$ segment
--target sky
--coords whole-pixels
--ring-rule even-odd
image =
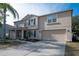
[[[19,19],[14,19],[11,13],[9,11],[6,13],[10,15],[8,17],[7,15],[6,23],[12,25],[14,25],[14,23],[12,22],[17,21],[22,19],[22,18],[28,14],[31,14],[38,15],[38,16],[50,13],[61,11],[72,9],[73,9],[73,16],[79,15],[79,3],[10,3],[11,6],[16,9],[19,14]]]

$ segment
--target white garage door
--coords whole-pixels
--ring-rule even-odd
[[[65,41],[66,37],[66,30],[44,30],[46,31],[42,31],[42,38],[43,40],[47,40],[58,41]]]

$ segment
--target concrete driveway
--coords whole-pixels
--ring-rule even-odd
[[[22,44],[18,46],[14,46],[4,49],[0,49],[0,56],[63,56],[65,52],[65,43],[59,42],[45,41],[41,41],[37,42],[27,42],[24,44]]]

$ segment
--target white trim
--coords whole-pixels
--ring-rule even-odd
[[[49,15],[47,17],[47,24],[53,24],[58,24],[58,20],[57,17],[58,19],[57,15]],[[50,16],[55,16],[56,20],[56,22],[51,22],[49,23],[48,21],[48,17]]]

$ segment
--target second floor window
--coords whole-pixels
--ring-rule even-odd
[[[36,21],[35,17],[34,20],[34,26],[36,22]]]
[[[28,25],[34,26],[36,23],[36,19],[34,18],[35,19],[30,19],[28,23]]]
[[[48,23],[52,23],[57,22],[56,16],[51,15],[47,17],[47,19]]]
[[[30,20],[28,20],[28,25],[30,25]]]

